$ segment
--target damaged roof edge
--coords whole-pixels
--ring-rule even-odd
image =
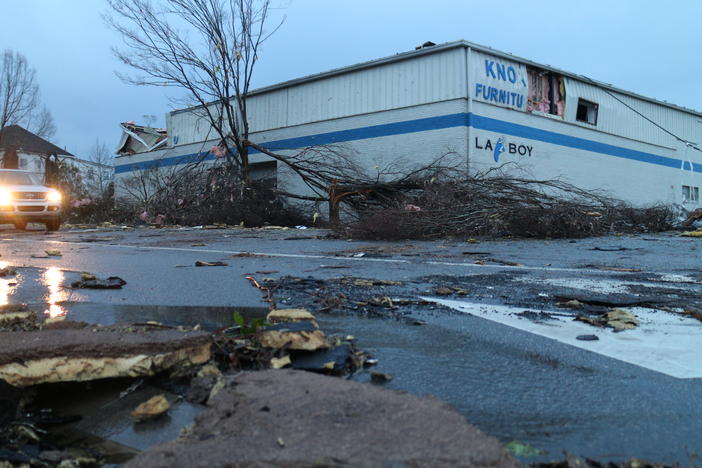
[[[401,52],[394,55],[368,61],[286,81],[250,91],[248,95],[253,96],[301,84],[315,81],[335,76],[421,56],[445,51],[457,48],[467,48],[502,58],[522,63],[526,65],[554,72],[566,77],[590,84],[627,96],[702,117],[702,112],[628,91],[603,82],[592,79],[586,76],[566,71],[547,65],[535,62],[510,53],[504,52],[464,40],[460,40],[405,52]],[[197,105],[168,112],[172,115],[184,112],[188,112],[201,106]]]

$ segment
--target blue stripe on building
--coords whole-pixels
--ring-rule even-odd
[[[690,163],[682,160],[658,155],[577,137],[468,113],[457,113],[447,115],[365,127],[293,138],[277,140],[262,143],[268,148],[274,151],[348,142],[366,139],[398,135],[466,126],[521,138],[534,140],[580,150],[678,169],[690,170]],[[214,156],[208,152],[203,152],[115,166],[116,174],[158,167],[164,167],[195,162],[213,160]],[[693,172],[702,172],[702,164],[692,163]],[[257,153],[252,149],[251,154]]]

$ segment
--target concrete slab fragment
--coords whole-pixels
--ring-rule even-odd
[[[114,326],[53,329],[23,332],[0,332],[0,379],[14,386],[26,386],[46,383],[93,380],[112,377],[136,377],[150,375],[179,366],[184,366],[205,363],[211,358],[211,338],[207,333],[195,332],[183,332],[173,329],[154,329],[147,327],[122,327]]]
[[[514,467],[519,466],[495,438],[487,436],[471,425],[449,405],[433,397],[421,397],[337,378],[290,370],[271,370],[248,373],[229,381],[210,403],[210,409],[197,417],[192,432],[181,441],[166,443],[141,454],[129,462],[125,467],[173,467],[276,466],[294,467],[311,466],[333,466]]]

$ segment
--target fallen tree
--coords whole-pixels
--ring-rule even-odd
[[[472,175],[452,170],[449,177],[433,168],[391,182],[355,187],[346,187],[345,203],[354,208],[355,221],[338,229],[353,236],[374,239],[429,239],[445,237],[485,236],[543,238],[586,237],[618,232],[651,232],[668,230],[673,226],[674,212],[670,207],[662,205],[643,208],[637,208],[598,192],[584,190],[559,180],[533,180],[492,173]]]

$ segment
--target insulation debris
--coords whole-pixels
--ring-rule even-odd
[[[137,406],[132,412],[132,416],[135,422],[141,422],[157,418],[165,414],[170,408],[170,404],[163,393],[153,397]]]
[[[114,377],[138,377],[152,375],[162,371],[178,369],[208,362],[211,356],[211,340],[208,334],[199,332],[183,332],[171,329],[154,329],[150,327],[120,326],[98,327],[48,329],[20,332],[0,332],[0,379],[12,385],[22,387],[45,383],[86,381]]]
[[[268,314],[266,320],[268,323],[275,324],[289,322],[309,321],[317,325],[318,325],[313,315],[305,309],[274,309]]]
[[[320,349],[325,349],[329,347],[324,333],[313,323],[309,321],[302,322],[291,322],[272,325],[259,332],[257,336],[258,340],[262,346],[270,348],[279,349],[283,348],[294,350],[314,351]]]

